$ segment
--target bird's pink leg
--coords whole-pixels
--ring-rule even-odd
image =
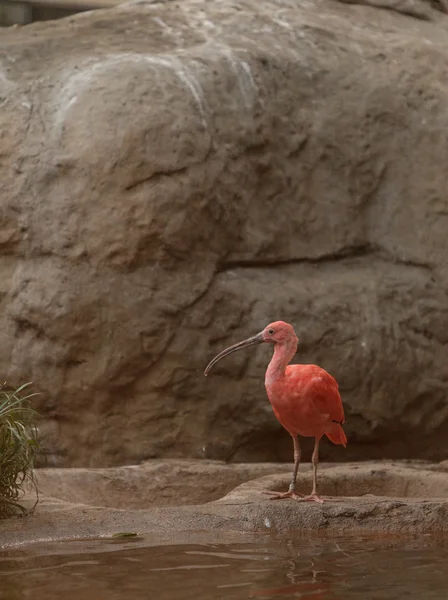
[[[296,483],[301,457],[301,451],[297,435],[295,437],[293,434],[294,452],[294,467],[293,476],[289,488],[288,492],[283,492],[265,491],[264,493],[273,497],[270,499],[286,499],[284,498],[303,499],[303,494],[296,492]]]
[[[320,437],[315,437],[315,444],[313,453],[312,457],[313,471],[313,487],[311,495],[304,497],[303,500],[308,501],[315,501],[319,503],[323,503],[323,499],[317,494],[317,478],[318,456],[318,451],[319,447]]]

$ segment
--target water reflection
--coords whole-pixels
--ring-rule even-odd
[[[155,598],[159,600],[236,600],[253,598],[282,600],[288,598],[313,600],[394,599],[445,600],[448,596],[448,546],[445,541],[424,537],[397,539],[385,537],[353,537],[304,539],[298,536],[283,537],[271,535],[262,535],[249,542],[242,535],[242,542],[235,544],[202,544],[175,546],[144,547],[144,540],[117,550],[105,541],[82,546],[66,544],[63,555],[44,555],[35,550],[0,552],[0,600],[17,600],[31,597],[35,600],[71,600],[83,598],[87,600],[135,600]]]

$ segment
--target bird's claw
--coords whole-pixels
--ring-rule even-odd
[[[296,500],[300,500],[304,499],[304,495],[300,493],[293,490],[290,490],[286,492],[264,491],[263,493],[267,495],[270,495],[272,500],[276,500],[290,498]]]
[[[313,501],[321,504],[324,503],[324,500],[319,496],[315,493],[313,493],[311,494],[303,497],[302,500],[305,501]]]

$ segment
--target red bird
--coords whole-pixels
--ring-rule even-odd
[[[265,387],[275,415],[281,424],[293,438],[294,448],[294,469],[288,492],[266,492],[276,499],[289,498],[323,502],[317,493],[317,474],[319,442],[325,434],[333,443],[346,446],[347,439],[342,426],[344,422],[344,411],[336,380],[328,372],[316,365],[288,365],[296,352],[299,341],[292,326],[284,321],[277,321],[270,324],[260,333],[224,350],[211,361],[204,372],[205,376],[217,362],[229,354],[255,344],[270,343],[274,345],[274,353],[265,374]],[[309,497],[296,492],[296,482],[301,456],[298,435],[316,438],[312,457],[313,471],[313,488]]]

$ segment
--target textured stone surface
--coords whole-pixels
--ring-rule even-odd
[[[322,445],[322,456],[336,459],[396,456],[448,457],[448,385],[448,197],[448,20],[440,13],[430,23],[382,9],[318,0],[311,2],[282,1],[186,2],[136,4],[2,32],[0,43],[0,178],[2,185],[0,212],[0,372],[11,384],[31,380],[41,393],[37,408],[43,413],[50,464],[100,466],[135,462],[151,457],[191,456],[232,460],[273,460],[291,458],[290,441],[273,416],[263,388],[263,373],[270,354],[267,348],[229,357],[205,380],[202,370],[215,352],[279,318],[293,322],[301,341],[296,361],[317,362],[338,379],[346,409],[348,450]]]
[[[44,497],[66,502],[122,509],[144,509],[153,506],[178,506],[207,503],[221,498],[244,482],[264,476],[282,473],[291,474],[291,467],[285,463],[278,464],[272,463],[228,464],[217,461],[174,459],[148,461],[139,465],[116,467],[101,469],[71,468],[48,468],[36,470],[40,493]],[[302,466],[304,471],[309,470],[310,464]]]
[[[106,537],[121,532],[135,532],[141,535],[145,543],[159,545],[167,539],[176,544],[181,543],[186,533],[209,533],[211,543],[217,543],[222,535],[240,532],[303,532],[341,534],[369,532],[394,534],[401,533],[435,533],[446,536],[448,532],[448,493],[447,464],[401,462],[396,464],[385,461],[339,465],[322,464],[319,475],[319,489],[324,496],[324,504],[291,500],[273,501],[263,492],[267,490],[285,490],[290,480],[284,465],[277,465],[278,475],[260,476],[276,469],[274,464],[232,465],[198,461],[167,462],[154,461],[145,465],[107,469],[50,469],[37,473],[43,485],[41,501],[32,515],[0,521],[0,548],[33,542]],[[220,498],[217,488],[212,492],[213,481],[221,480],[221,494],[232,478],[246,478],[255,476]],[[311,464],[306,464],[299,474],[298,488],[307,494],[311,489]],[[150,474],[155,480],[151,495],[145,492]],[[129,502],[121,486],[128,483]],[[196,471],[197,483],[191,486],[190,477]],[[31,508],[35,498],[26,499]]]

